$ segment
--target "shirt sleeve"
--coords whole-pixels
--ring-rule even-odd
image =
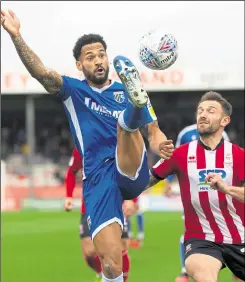
[[[69,167],[67,170],[65,180],[66,193],[67,197],[72,197],[74,189],[76,185],[76,175],[78,171],[82,168],[82,159],[77,149],[74,149],[72,156],[69,163]]]
[[[168,160],[161,159],[155,164],[151,170],[152,175],[156,178],[161,180],[172,174],[176,173],[176,160],[175,162],[176,156],[176,150],[175,150],[171,158]]]
[[[236,155],[233,157],[236,157],[237,161],[236,162],[236,166],[234,167],[234,171],[237,175],[238,181],[239,183],[244,184],[245,182],[245,150],[242,148],[241,147],[237,147],[236,151]]]
[[[82,158],[78,150],[75,148],[73,151],[73,153],[69,163],[69,167],[71,167],[72,171],[76,172],[82,168]]]
[[[185,144],[184,137],[185,136],[182,131],[178,134],[175,146],[175,148],[177,148],[184,144]],[[174,178],[174,174],[173,174],[171,175],[170,175],[167,177],[166,178],[167,181],[171,183],[172,182]]]
[[[65,182],[66,192],[66,196],[68,197],[72,197],[74,189],[76,185],[76,174],[74,174],[71,168],[72,167],[69,167],[66,173]]]
[[[67,76],[62,76],[62,79],[63,81],[61,89],[56,94],[56,96],[60,98],[63,101],[67,100],[70,96],[71,98],[73,86],[73,79]]]

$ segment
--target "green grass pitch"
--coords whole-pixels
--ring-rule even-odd
[[[2,225],[1,234],[2,238],[1,242],[2,246],[1,270],[2,282],[93,282],[95,275],[86,265],[81,255],[80,245],[78,233],[78,227],[80,216],[78,211],[74,211],[67,213],[61,211],[55,212],[23,211],[19,213],[2,213]],[[132,266],[130,275],[129,282],[173,282],[176,275],[178,275],[180,270],[179,255],[179,239],[183,229],[183,225],[180,213],[160,213],[145,212],[145,228],[146,236],[144,246],[140,249],[135,250],[130,249],[130,253]],[[232,282],[231,273],[226,269],[221,272],[219,282]]]

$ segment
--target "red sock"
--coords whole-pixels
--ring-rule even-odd
[[[89,267],[93,269],[97,274],[100,274],[102,271],[101,263],[99,258],[96,253],[94,256],[89,257],[85,257],[85,259]]]
[[[126,282],[128,278],[130,269],[130,258],[128,254],[128,251],[126,250],[125,249],[122,253],[123,271],[124,282]]]

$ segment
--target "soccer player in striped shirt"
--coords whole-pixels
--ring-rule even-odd
[[[196,140],[200,137],[197,128],[197,123],[192,125],[187,126],[179,132],[175,146],[176,149],[180,146],[190,142]],[[181,235],[180,242],[180,247],[181,267],[181,273],[177,278],[176,276],[175,282],[187,282],[189,281],[189,277],[187,273],[186,272],[185,264],[184,245],[184,235]],[[174,178],[174,175],[169,175],[165,180],[165,185],[164,194],[169,197],[172,193],[172,182]],[[223,139],[229,141],[229,137],[225,131],[223,131]]]
[[[84,258],[87,264],[96,274],[95,282],[102,282],[101,271],[102,273],[101,263],[99,258],[95,251],[92,240],[91,240],[87,221],[86,210],[84,200],[82,197],[81,210],[81,216],[80,229],[81,246]],[[70,211],[72,208],[72,204],[73,192],[76,185],[76,175],[82,168],[82,158],[79,153],[76,147],[73,151],[71,159],[69,163],[69,168],[67,169],[65,181],[66,191],[66,198],[64,207],[66,211]],[[123,268],[123,277],[125,282],[128,280],[129,273],[130,269],[130,259],[127,248],[128,246],[128,233],[127,226],[126,222],[125,222],[122,234],[122,242],[123,250],[122,254]],[[138,209],[137,198],[136,199],[125,201],[123,209],[125,216],[130,216],[136,213]]]
[[[185,224],[184,244],[185,248],[185,264],[187,272],[196,282],[217,282],[219,271],[226,266],[240,279],[245,280],[245,275],[244,271],[245,265],[244,222],[244,211],[245,153],[244,149],[223,139],[222,135],[225,128],[230,122],[230,117],[232,113],[232,107],[228,101],[216,92],[209,92],[203,95],[197,107],[196,117],[197,121],[197,128],[200,138],[175,149],[173,155],[167,160],[162,159],[151,169],[151,175],[150,186],[172,174],[177,174],[179,183],[184,212]]]

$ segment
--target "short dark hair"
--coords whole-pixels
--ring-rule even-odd
[[[210,91],[206,93],[201,97],[201,99],[198,104],[197,109],[201,103],[205,101],[217,101],[221,106],[223,110],[227,116],[231,116],[232,114],[232,106],[220,93],[212,91]]]
[[[101,43],[106,51],[107,47],[107,46],[102,36],[101,36],[97,34],[85,34],[79,38],[76,43],[73,49],[73,55],[77,62],[79,60],[81,53],[81,49],[86,45],[94,43]]]

